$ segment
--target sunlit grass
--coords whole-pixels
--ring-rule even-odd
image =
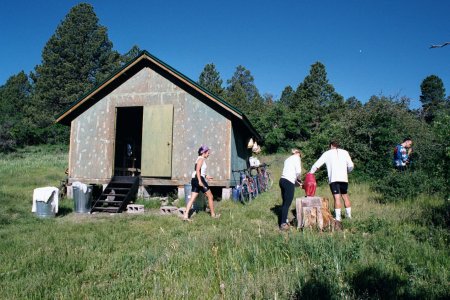
[[[273,163],[270,167],[275,180],[273,189],[245,206],[232,201],[221,201],[215,204],[222,218],[215,220],[203,211],[195,215],[192,223],[184,223],[176,216],[160,216],[156,204],[146,205],[147,212],[142,215],[121,214],[117,215],[101,214],[92,215],[74,214],[72,200],[61,201],[62,212],[56,218],[40,219],[31,213],[32,192],[34,188],[49,185],[56,186],[63,177],[67,161],[67,151],[56,148],[34,148],[19,154],[0,157],[0,299],[44,298],[75,299],[216,299],[233,299],[350,298],[444,298],[449,296],[449,275],[448,228],[428,216],[437,214],[443,206],[442,199],[422,197],[413,202],[402,202],[395,204],[378,204],[367,184],[350,183],[353,220],[344,220],[344,232],[322,233],[313,231],[281,233],[278,229],[275,208],[281,204],[278,181],[285,156],[280,155],[263,158]],[[316,194],[330,198],[331,194],[325,182],[321,182]],[[295,196],[303,196],[302,191],[298,189]]]

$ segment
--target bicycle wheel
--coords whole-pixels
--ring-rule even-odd
[[[258,181],[260,189],[259,189],[261,193],[266,191],[266,186],[265,182],[264,177],[265,176],[261,175],[258,177]]]
[[[249,203],[252,199],[252,195],[249,188],[248,183],[244,182],[246,183],[242,183],[240,193],[240,199],[243,204],[245,204]]]
[[[267,179],[266,189],[269,190],[272,188],[273,184],[273,180],[271,176],[271,173],[267,172],[267,176],[266,181]]]
[[[255,198],[257,197],[259,193],[257,183],[255,179],[255,177],[253,177],[251,181],[251,185],[253,193],[253,197]]]

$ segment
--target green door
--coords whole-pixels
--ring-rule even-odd
[[[173,105],[152,105],[150,106],[145,106],[143,112],[142,139],[142,148],[141,175],[151,177],[171,177],[172,151],[173,108]]]

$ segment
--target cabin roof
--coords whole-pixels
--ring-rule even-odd
[[[262,139],[245,115],[238,109],[230,104],[220,97],[214,94],[188,77],[144,50],[139,53],[135,58],[123,66],[103,81],[82,96],[62,113],[57,118],[55,122],[65,125],[70,125],[71,121],[88,109],[97,102],[107,95],[117,87],[129,79],[142,69],[146,67],[150,67],[167,78],[174,80],[183,86],[201,96],[227,112],[243,124],[258,141]]]

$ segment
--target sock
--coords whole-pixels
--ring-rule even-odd
[[[335,216],[336,220],[341,221],[341,209],[335,209]]]
[[[347,207],[346,210],[346,214],[347,218],[351,219],[351,207]]]

